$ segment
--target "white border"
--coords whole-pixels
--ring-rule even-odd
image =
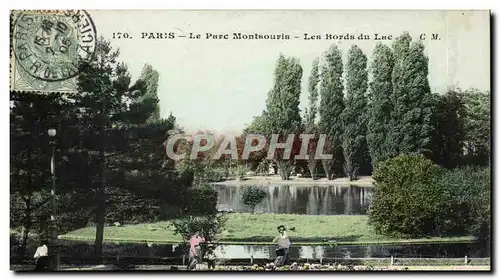
[[[250,0],[243,1],[231,0],[204,0],[178,1],[165,0],[161,1],[148,1],[144,0],[125,2],[121,0],[89,0],[76,3],[69,0],[64,1],[58,0],[31,1],[21,0],[11,1],[7,0],[0,3],[4,8],[1,15],[4,28],[0,29],[3,49],[4,67],[0,68],[2,80],[2,87],[5,91],[1,108],[1,114],[0,125],[3,132],[1,155],[1,169],[4,191],[3,200],[2,223],[5,227],[2,231],[4,244],[7,244],[8,236],[7,226],[9,222],[9,200],[8,187],[10,183],[8,170],[9,164],[9,140],[6,136],[9,124],[8,105],[8,98],[7,91],[9,87],[8,70],[7,66],[9,62],[7,55],[9,45],[7,41],[9,37],[7,25],[10,9],[282,9],[415,9],[490,9],[495,13],[499,13],[500,9],[496,9],[499,2],[494,0],[454,1],[421,0],[415,1],[394,1],[388,0],[366,1],[355,0],[341,1],[320,1],[316,0],[298,1],[289,0],[285,1],[263,1],[259,2]],[[450,275],[436,274],[432,275],[410,274],[358,274],[354,275],[338,274],[314,274],[315,277],[334,278],[343,278],[347,276],[359,278],[370,277],[399,278],[403,276],[415,278],[419,277],[459,278],[477,276],[469,274],[456,274]],[[204,277],[249,277],[256,278],[265,275],[258,274],[240,274],[236,275],[230,274],[191,274],[187,275],[179,274],[140,274],[107,274],[106,277],[118,279],[125,276],[134,278],[153,277],[157,278],[174,277],[190,277],[195,278]],[[3,268],[1,273],[9,278],[15,276],[9,269],[9,251],[4,247],[1,253]],[[265,277],[294,278],[303,277],[307,274],[281,274],[277,275],[266,274]],[[81,278],[100,277],[105,275],[73,274],[64,274],[59,276],[68,276]],[[51,278],[58,275],[32,275],[43,278]],[[494,201],[498,201],[500,190],[496,189]],[[494,107],[498,107],[500,98],[496,97]],[[500,167],[495,166],[494,174],[499,174]],[[493,71],[495,77],[491,78],[498,81],[498,72]],[[500,124],[496,122],[494,131],[498,131]],[[495,37],[499,36],[498,31],[495,27]],[[495,159],[499,149],[495,149]],[[496,220],[494,224],[498,232]],[[497,234],[493,239],[497,240]]]

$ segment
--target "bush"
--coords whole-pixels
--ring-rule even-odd
[[[205,178],[206,182],[219,182],[223,180],[226,176],[226,170],[222,168],[215,168],[211,169],[207,169],[205,172]]]
[[[388,235],[409,237],[432,236],[453,236],[471,234],[484,239],[489,239],[491,214],[490,190],[491,186],[489,169],[473,167],[469,167],[449,170],[436,166],[429,160],[421,156],[402,155],[381,163],[374,173],[374,179],[376,180],[372,207],[369,212],[369,220],[377,232]]]
[[[243,180],[245,179],[246,174],[249,170],[249,169],[245,167],[247,166],[241,166],[241,165],[236,168],[236,175],[238,179]]]
[[[489,168],[473,167],[464,167],[451,170],[443,170],[440,176],[440,183],[446,187],[442,200],[441,211],[439,217],[438,226],[442,227],[442,231],[452,234],[460,234],[467,233],[483,239],[489,239],[491,226],[491,176]]]
[[[439,188],[442,184],[437,184],[440,168],[424,157],[420,155],[401,155],[381,163],[374,172],[375,186],[372,207],[369,212],[369,221],[374,227],[377,232],[388,235],[403,236],[409,236],[413,237],[434,234],[435,222],[435,218],[441,209],[439,207],[442,190]]]
[[[210,214],[205,216],[187,216],[173,221],[172,224],[174,226],[175,232],[183,237],[187,241],[193,234],[197,232],[208,241],[214,241],[221,232],[227,219],[225,215],[221,214]]]
[[[243,200],[244,204],[250,206],[251,208],[252,213],[254,213],[256,205],[257,205],[266,197],[267,193],[258,187],[254,186],[248,186],[250,187],[246,187],[242,195]]]

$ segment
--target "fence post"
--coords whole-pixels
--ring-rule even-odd
[[[467,265],[468,263],[468,259],[467,255],[465,255],[465,259],[464,264]]]
[[[251,254],[250,258],[250,262],[253,266],[253,254]]]
[[[391,256],[390,263],[391,267],[394,263],[394,258],[392,254]]]
[[[185,254],[183,254],[182,257],[182,263],[184,267],[185,264]]]
[[[320,263],[322,266],[322,257],[320,257]]]

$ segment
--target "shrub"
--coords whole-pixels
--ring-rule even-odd
[[[236,174],[238,179],[243,180],[245,179],[246,174],[248,170],[249,169],[245,167],[247,166],[241,166],[241,165],[236,168]]]
[[[223,180],[226,176],[226,170],[222,168],[215,168],[211,169],[207,169],[205,172],[205,178],[206,182],[219,182]]]
[[[174,226],[175,233],[180,235],[187,241],[194,233],[199,232],[207,241],[211,241],[216,239],[221,232],[227,219],[225,215],[221,214],[210,214],[203,216],[188,216],[172,221],[172,225]]]
[[[472,234],[483,239],[488,239],[490,234],[491,209],[490,194],[491,182],[489,168],[468,167],[449,170],[433,165],[431,161],[421,156],[402,155],[381,163],[375,171],[374,178],[376,180],[372,207],[369,212],[369,220],[377,232],[389,235],[414,237],[430,235],[437,236]]]
[[[438,217],[438,226],[442,228],[442,231],[452,234],[462,234],[467,233],[483,239],[489,239],[490,235],[491,209],[491,176],[489,168],[473,167],[464,167],[451,170],[444,170],[440,175],[440,183],[446,187],[442,200],[440,215]]]
[[[441,184],[436,184],[440,168],[421,155],[401,155],[381,163],[374,173],[374,178],[376,182],[374,191],[372,207],[369,212],[369,220],[371,225],[373,225],[376,231],[383,234],[401,236],[418,236],[434,234],[435,222],[435,218],[440,211],[439,207],[442,190],[440,188]]]
[[[251,208],[252,213],[254,213],[256,205],[258,205],[266,196],[267,195],[265,191],[264,192],[261,188],[254,186],[248,186],[250,187],[246,187],[242,195],[243,200],[244,204],[250,206]]]

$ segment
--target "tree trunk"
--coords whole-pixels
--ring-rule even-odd
[[[105,214],[105,188],[106,184],[105,171],[106,167],[105,160],[103,157],[101,160],[101,183],[96,194],[96,231],[95,248],[95,252],[97,256],[102,256],[102,249],[104,232]]]
[[[307,165],[312,179],[315,180],[316,180],[316,169],[317,161],[318,160],[314,159],[314,155],[310,155],[308,161],[308,165]]]
[[[323,169],[324,169],[327,179],[328,180],[332,180],[334,176],[333,167],[333,160],[328,159],[326,160],[322,160]]]
[[[290,180],[290,176],[292,164],[287,160],[282,160],[277,162],[278,165],[278,169],[280,170],[280,173],[282,180]]]
[[[102,255],[102,248],[104,236],[105,212],[105,199],[106,177],[106,160],[105,156],[106,142],[106,130],[107,118],[104,101],[103,104],[103,109],[101,113],[101,125],[100,129],[101,147],[100,151],[101,171],[101,180],[100,185],[96,193],[96,227],[95,250],[96,256],[99,257]]]

